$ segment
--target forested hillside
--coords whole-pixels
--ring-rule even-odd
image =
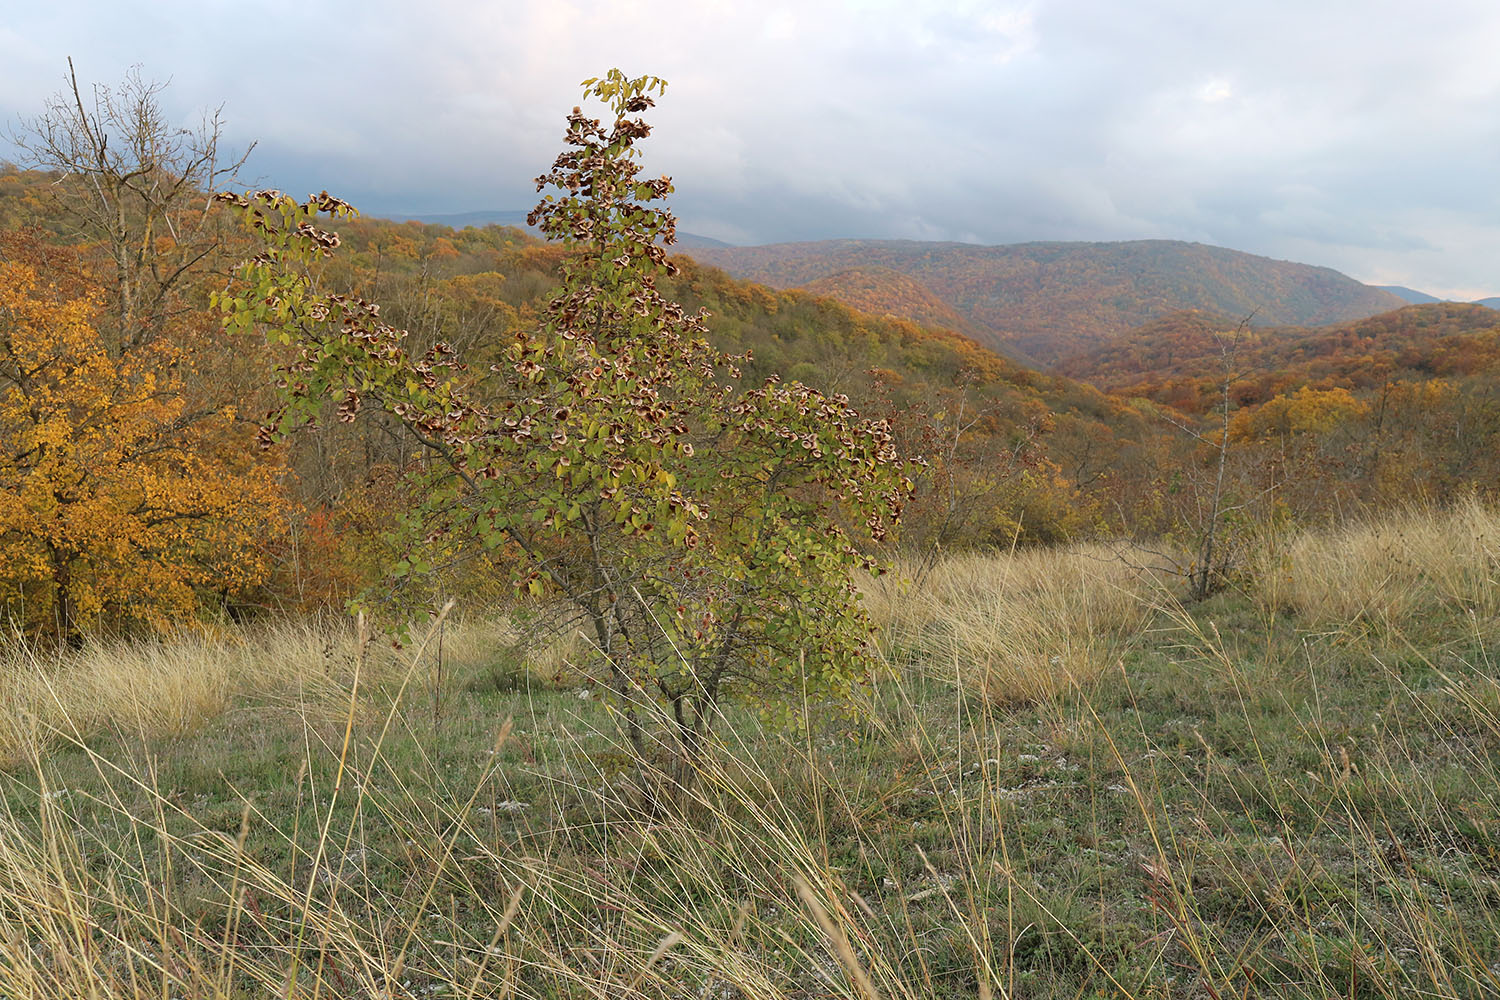
[[[904,450],[931,462],[903,532],[907,541],[1043,540],[1093,530],[1103,508],[1080,487],[1121,473],[1119,457],[1149,433],[1149,420],[1135,408],[1076,381],[1030,370],[953,331],[860,311],[839,301],[800,290],[778,291],[734,278],[679,256],[682,273],[663,287],[688,309],[708,309],[710,339],[725,350],[750,353],[746,376],[757,379],[773,374],[850,396],[864,413],[891,418]],[[483,360],[534,319],[546,293],[557,282],[565,253],[510,228],[452,230],[442,226],[356,218],[339,225],[348,250],[340,278],[384,305],[383,315],[410,332],[417,345],[443,340]]]
[[[1466,490],[1490,491],[1500,475],[1500,313],[1478,304],[1439,303],[1411,306],[1359,321],[1314,328],[1247,328],[1199,314],[1181,313],[1123,335],[1103,349],[1066,361],[1059,368],[1124,398],[1148,399],[1190,419],[1210,422],[1226,435],[1227,449],[1264,492],[1294,516],[1398,505],[1414,497],[1450,498]]]
[[[858,310],[874,315],[908,320],[923,326],[947,329],[977,340],[972,325],[948,304],[912,277],[892,269],[872,266],[849,269],[826,275],[801,284],[797,288],[817,295],[832,298]]]
[[[846,271],[877,269],[905,274],[962,317],[978,338],[994,349],[1049,363],[1109,341],[1111,337],[1176,310],[1195,309],[1250,319],[1256,325],[1313,325],[1373,315],[1402,305],[1397,296],[1361,284],[1333,270],[1260,257],[1218,247],[1162,240],[1109,243],[1032,243],[1001,246],[866,240],[831,241],[689,251],[698,259],[724,268],[734,275],[783,288],[806,286]],[[883,296],[862,292],[860,297],[886,311],[917,319],[921,312],[901,305],[912,296],[898,285]]]
[[[1230,319],[1192,312],[1177,313],[1120,335],[1103,348],[1059,362],[1058,371],[1122,395],[1148,397],[1192,412],[1210,404],[1227,365],[1238,387],[1236,399],[1245,404],[1261,402],[1278,393],[1306,385],[1370,389],[1397,379],[1469,376],[1492,370],[1495,361],[1493,335],[1500,324],[1500,313],[1480,305],[1453,303],[1414,305],[1358,321],[1318,327],[1241,327]]]
[[[1331,509],[1392,502],[1415,491],[1442,495],[1467,484],[1486,487],[1493,432],[1494,312],[1452,303],[1412,307],[1332,327],[1246,326],[1231,313],[1174,311],[1059,364],[1060,375],[1043,374],[992,352],[962,333],[974,324],[918,280],[879,261],[917,268],[917,245],[832,245],[862,265],[810,280],[813,289],[774,290],[678,256],[682,271],[662,287],[689,310],[708,309],[710,338],[724,351],[749,353],[745,377],[796,379],[844,396],[868,416],[889,418],[902,453],[925,461],[900,539],[914,550],[977,544],[1027,544],[1103,534],[1172,535],[1192,546],[1214,522],[1208,505],[1216,446],[1228,425],[1228,487],[1265,516],[1316,517]],[[209,463],[236,439],[244,457],[222,468],[223,515],[168,504],[155,514],[180,527],[170,544],[135,530],[128,553],[58,528],[53,535],[78,539],[76,551],[39,549],[10,563],[7,603],[35,632],[78,617],[118,623],[160,621],[218,606],[245,615],[262,608],[336,605],[380,579],[390,509],[402,506],[402,472],[422,453],[419,443],[380,413],[305,430],[269,452],[249,450],[280,349],[255,340],[205,336],[215,323],[206,302],[248,245],[219,219],[204,229],[218,242],[169,298],[155,355],[132,346],[121,359],[135,366],[163,365],[218,401],[217,452],[201,452],[185,429],[173,440],[180,462]],[[336,223],[343,246],[322,268],[320,280],[380,303],[384,320],[408,333],[408,352],[444,343],[476,370],[501,360],[512,341],[536,325],[568,254],[515,228],[449,226],[354,217]],[[64,210],[68,184],[43,174],[8,169],[0,178],[0,223],[37,234],[10,238],[7,260],[35,268],[48,300],[92,313],[106,354],[114,263]],[[1022,298],[1016,316],[1054,302],[1063,323],[1105,310],[1113,319],[1149,308],[1138,292],[1103,303],[1098,276],[1124,274],[1118,247],[1096,246],[1077,259],[1065,245],[1027,248],[1007,266],[1035,278],[1031,292],[993,292]],[[100,483],[71,514],[104,524],[144,506],[98,468]],[[165,565],[158,589],[121,604],[104,582],[146,560]],[[1255,259],[1233,254],[1244,288],[1278,274],[1295,285],[1307,270],[1256,271]],[[18,556],[45,534],[36,522],[12,519],[6,536]],[[920,264],[930,273],[975,275],[984,248],[946,248],[972,257],[969,272],[947,268],[940,253]],[[1129,244],[1157,264],[1181,251],[1216,258],[1208,248]],[[1048,282],[1074,272],[1093,277],[1049,298]],[[783,259],[776,267],[821,267],[822,252]],[[253,483],[271,499],[226,503]],[[246,520],[250,511],[282,511],[272,520]],[[33,475],[33,467],[17,456],[15,476]],[[210,428],[200,410],[183,427]],[[1312,295],[1302,308],[1334,309]],[[482,573],[462,585],[484,593]]]
[[[708,309],[710,338],[723,350],[748,354],[746,378],[800,380],[849,397],[865,415],[889,418],[903,454],[925,460],[901,537],[910,546],[1028,543],[1090,534],[1119,516],[1105,494],[1140,476],[1128,460],[1157,429],[1141,410],[1075,381],[1029,370],[950,330],[867,313],[805,291],[770,290],[680,258],[681,273],[663,288],[689,310]],[[191,527],[185,565],[162,573],[171,600],[138,594],[123,602],[104,582],[142,560],[167,559],[164,549],[137,533],[131,556],[78,536],[77,551],[10,561],[6,603],[31,631],[160,621],[221,606],[243,615],[260,608],[336,605],[379,579],[390,510],[403,506],[401,473],[422,451],[416,440],[380,413],[308,429],[266,452],[253,448],[258,421],[269,405],[271,374],[283,352],[255,338],[207,335],[218,325],[207,301],[249,247],[202,196],[179,208],[199,216],[217,242],[173,290],[160,343],[176,353],[141,354],[137,362],[193,371],[192,384],[211,388],[241,457],[276,497],[251,503],[217,480],[224,517],[172,508],[167,522]],[[355,217],[338,221],[339,254],[321,267],[319,280],[382,304],[381,318],[407,333],[406,350],[417,355],[441,341],[476,370],[500,360],[515,338],[535,325],[568,254],[513,227],[448,227]],[[0,223],[39,234],[7,243],[6,260],[36,257],[41,289],[77,288],[62,299],[93,318],[94,351],[111,351],[106,326],[115,268],[106,246],[67,212],[74,182],[11,168],[0,177]],[[140,503],[128,487],[100,482],[75,516],[135,510]],[[12,520],[5,536],[17,554],[42,535],[33,523]],[[171,448],[185,462],[205,462],[188,434],[180,431]],[[233,577],[209,571],[226,559],[241,568]],[[931,319],[949,320],[939,304],[929,303]],[[15,476],[35,472],[18,454]],[[14,382],[9,390],[19,406],[27,394]],[[92,476],[138,475],[101,467]],[[258,511],[253,543],[242,533]],[[483,593],[484,579],[466,578],[466,586]]]

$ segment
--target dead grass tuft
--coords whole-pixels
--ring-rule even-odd
[[[79,651],[42,651],[18,642],[0,653],[0,754],[0,764],[38,758],[60,740],[73,741],[107,729],[145,738],[186,735],[248,695],[273,704],[290,701],[299,712],[318,714],[318,706],[335,706],[347,696],[354,661],[355,629],[351,620],[340,618],[289,621],[237,631],[187,633],[155,641],[116,641],[92,643]],[[487,661],[518,642],[516,629],[501,618],[447,623],[443,631],[442,655],[449,666],[460,668]],[[365,667],[377,673],[390,669],[398,654],[380,642]],[[548,668],[566,661],[572,643],[554,643],[539,653]],[[427,660],[435,662],[438,646],[435,638]]]
[[[1495,578],[1500,562],[1500,511],[1471,496],[1446,509],[1420,505],[1338,528],[1304,532],[1261,549],[1254,571],[1258,599],[1264,608],[1293,611],[1308,624],[1343,626],[1364,622],[1391,628],[1408,626],[1423,616],[1448,609],[1470,612],[1485,620],[1500,613],[1500,589]]]
[[[915,655],[936,671],[946,671],[966,688],[996,703],[1042,700],[1089,681],[1116,662],[1126,643],[1142,629],[1163,589],[1159,578],[1121,548],[1095,544],[1011,553],[965,553],[946,558],[923,575],[908,564],[899,564],[893,573],[865,583],[866,603],[892,655]]]

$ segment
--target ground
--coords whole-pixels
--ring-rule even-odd
[[[265,987],[287,996],[1005,997],[1494,996],[1500,989],[1500,628],[1460,601],[1436,602],[1407,617],[1326,622],[1241,585],[1191,607],[1144,587],[1136,624],[1088,647],[1096,671],[1045,696],[1006,697],[942,655],[942,615],[885,624],[882,666],[853,706],[810,706],[799,722],[767,721],[750,704],[729,712],[698,786],[672,806],[643,809],[639,765],[618,740],[612,707],[576,672],[518,654],[489,626],[454,624],[439,685],[434,648],[356,652],[343,632],[318,681],[234,692],[222,709],[172,734],[142,733],[125,719],[12,759],[0,781],[0,995],[245,995]]]

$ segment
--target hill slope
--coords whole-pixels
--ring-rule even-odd
[[[942,327],[973,337],[975,332],[971,324],[945,301],[912,277],[895,270],[883,267],[862,267],[836,272],[807,282],[799,286],[802,290],[835,299],[862,312],[912,321],[924,326]]]
[[[1096,491],[1129,462],[1128,456],[1147,433],[1148,418],[1134,403],[1110,397],[1088,384],[1028,369],[965,336],[966,320],[915,281],[896,274],[852,270],[827,283],[851,298],[865,292],[870,313],[805,289],[775,290],[741,280],[680,254],[681,274],[662,282],[662,292],[691,311],[709,309],[709,337],[723,350],[754,355],[743,367],[749,385],[775,374],[848,396],[865,415],[891,418],[900,449],[931,458],[920,497],[908,509],[904,539],[915,540],[929,525],[945,546],[955,541],[1039,542],[1091,530]],[[412,333],[412,351],[442,339],[483,368],[500,356],[516,330],[532,327],[555,286],[568,251],[510,227],[464,228],[361,217],[339,221],[340,253],[328,265],[324,279],[382,303],[381,318]],[[930,327],[893,315],[896,307],[921,314]]]
[[[1389,292],[1407,302],[1413,304],[1429,304],[1438,302],[1443,300],[1424,292],[1398,285],[1380,285],[1375,287]]]
[[[740,248],[688,248],[685,252],[738,276],[782,288],[807,286],[846,271],[884,269],[913,278],[967,321],[978,338],[993,348],[1047,362],[1088,350],[1118,334],[1180,309],[1196,309],[1237,317],[1252,316],[1258,325],[1317,325],[1360,318],[1402,306],[1402,300],[1330,269],[1276,260],[1207,245],[1160,240],[1105,243],[1048,242],[993,246],[903,241],[837,240]]]
[[[1281,327],[1248,330],[1233,334],[1229,342],[1218,339],[1221,332],[1234,330],[1234,323],[1200,313],[1180,312],[1127,332],[1100,348],[1059,362],[1058,371],[1113,393],[1195,408],[1189,400],[1209,398],[1223,376],[1226,344],[1232,344],[1232,364],[1244,403],[1256,401],[1305,385],[1370,389],[1394,378],[1417,379],[1463,375],[1488,368],[1495,356],[1494,332],[1500,325],[1500,312],[1474,304],[1441,302],[1409,306],[1365,319],[1313,328]]]

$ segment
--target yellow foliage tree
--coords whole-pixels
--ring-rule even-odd
[[[1249,441],[1296,435],[1325,435],[1366,415],[1369,407],[1343,386],[1324,389],[1303,387],[1291,395],[1279,395],[1258,408],[1241,410],[1236,413],[1230,427],[1232,440]]]
[[[203,409],[187,379],[196,373],[184,338],[163,337],[122,356],[110,351],[96,325],[100,299],[77,269],[77,257],[21,239],[0,240],[0,603],[8,617],[31,634],[54,633],[76,645],[87,630],[101,624],[165,628],[198,610],[206,593],[226,598],[260,582],[266,570],[254,544],[281,504],[276,463],[255,454],[248,426],[237,422],[232,408]]]

